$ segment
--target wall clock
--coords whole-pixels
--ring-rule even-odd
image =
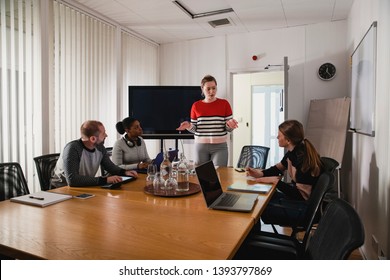
[[[326,81],[332,80],[335,76],[336,72],[336,67],[331,63],[325,63],[321,65],[318,70],[318,77],[323,80]]]

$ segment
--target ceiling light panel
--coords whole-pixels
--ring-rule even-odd
[[[178,2],[188,9],[192,14],[199,14],[212,11],[222,10],[226,9],[231,8],[231,7],[226,0],[195,0],[197,1],[191,0],[178,0]]]

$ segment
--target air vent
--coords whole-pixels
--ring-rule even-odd
[[[214,28],[224,26],[231,25],[231,22],[226,18],[222,18],[224,19],[220,19],[207,22]]]

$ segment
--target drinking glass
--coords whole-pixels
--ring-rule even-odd
[[[164,185],[164,189],[166,190],[177,189],[178,184],[176,179],[173,176],[172,178],[172,173],[170,177],[169,175],[169,178],[165,181]]]
[[[152,185],[157,171],[157,166],[154,164],[149,164],[147,167],[147,174],[146,181],[146,185]]]
[[[165,189],[165,185],[164,187],[165,181],[162,176],[160,172],[156,172],[153,182],[153,186],[155,191],[157,191],[161,189]]]

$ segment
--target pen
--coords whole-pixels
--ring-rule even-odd
[[[29,196],[29,198],[34,199],[40,200],[44,200],[44,198],[43,197]]]

